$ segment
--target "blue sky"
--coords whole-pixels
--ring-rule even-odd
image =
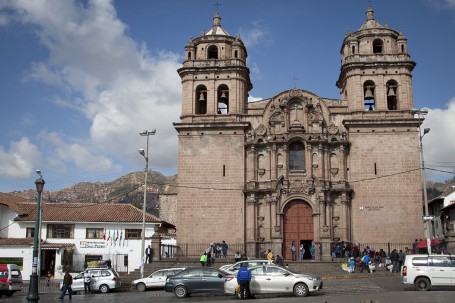
[[[0,0],[0,75],[2,108],[0,112],[0,192],[34,188],[35,170],[40,169],[46,182],[45,190],[56,190],[84,181],[110,181],[129,172],[143,170],[146,163],[136,150],[146,147],[146,139],[138,134],[143,129],[157,129],[156,135],[150,137],[150,169],[171,175],[177,172],[177,134],[171,123],[179,121],[181,97],[180,79],[176,71],[181,65],[186,42],[211,28],[216,9],[214,0],[119,1],[99,0],[82,1],[70,0]],[[359,29],[364,20],[369,1],[352,0],[288,1],[262,0],[218,0],[222,26],[233,36],[240,34],[248,50],[248,63],[254,88],[249,94],[252,99],[269,98],[295,86],[313,92],[322,97],[339,98],[339,91],[335,85],[340,69],[340,49],[345,33]],[[427,172],[427,178],[434,180],[452,179],[455,168],[455,30],[455,0],[417,0],[413,1],[373,0],[371,4],[378,22],[401,31],[407,37],[410,56],[417,64],[412,75],[415,108],[429,108],[429,113],[423,127],[430,127],[432,131],[423,138],[426,166],[452,173]]]

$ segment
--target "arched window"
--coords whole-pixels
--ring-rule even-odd
[[[265,174],[266,170],[266,159],[264,155],[260,154],[261,155],[258,155],[257,161],[258,173],[258,177],[259,177]]]
[[[289,146],[289,169],[292,170],[304,170],[305,168],[305,159],[304,155],[305,151],[303,143],[299,142],[292,142]]]
[[[373,81],[369,80],[365,82],[364,83],[363,87],[364,97],[364,109],[368,111],[373,110],[375,110],[375,84]]]
[[[238,50],[235,50],[234,53],[234,58],[238,58]]]
[[[217,113],[220,114],[224,115],[229,113],[229,90],[227,86],[228,85],[221,85],[218,87],[217,94]]]
[[[191,52],[188,52],[188,60],[191,60]]]
[[[204,85],[200,85],[196,88],[195,99],[195,114],[206,114],[207,112],[207,90],[205,86]]]
[[[218,59],[218,47],[216,45],[212,45],[208,47],[207,51],[208,59]]]
[[[382,53],[383,51],[383,41],[380,39],[375,39],[373,42],[373,53],[378,54],[378,53]]]
[[[396,81],[394,80],[390,80],[386,83],[387,89],[387,106],[388,110],[398,110],[398,86]]]

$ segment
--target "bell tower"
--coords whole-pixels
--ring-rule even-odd
[[[218,231],[229,231],[234,226],[242,229],[244,217],[244,201],[243,194],[245,162],[244,148],[246,133],[250,125],[246,118],[248,107],[248,93],[252,88],[249,75],[249,70],[246,65],[247,51],[240,37],[232,37],[221,25],[221,19],[217,11],[213,19],[213,27],[196,38],[191,38],[185,49],[184,65],[177,70],[182,80],[182,110],[179,123],[173,123],[178,133],[179,143],[178,157],[177,222],[183,228],[177,229],[177,242],[182,243],[201,243],[201,238],[207,241],[224,240],[228,243],[243,243],[244,238],[243,232],[228,233],[221,239],[213,239],[214,229]]]
[[[208,119],[221,120],[237,120],[246,113],[247,107],[248,93],[252,88],[249,76],[249,70],[246,66],[247,51],[240,37],[231,37],[221,25],[221,19],[217,11],[213,19],[214,23],[212,28],[199,37],[191,38],[185,49],[185,57],[182,68],[177,71],[182,79],[183,96],[181,122],[192,121],[204,121]]]
[[[366,20],[359,30],[346,35],[341,48],[342,64],[337,86],[341,91],[341,100],[348,100],[348,106],[351,111],[391,111],[410,110],[413,104],[412,97],[412,71],[416,64],[410,58],[407,47],[407,39],[402,33],[395,30],[389,29],[387,25],[382,26],[374,18],[374,10],[369,6],[366,15]]]

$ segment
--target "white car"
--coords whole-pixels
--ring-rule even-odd
[[[264,259],[264,260],[259,259],[257,260],[246,260],[237,262],[233,264],[224,265],[220,267],[220,269],[230,274],[236,274],[237,272],[240,268],[243,263],[246,263],[248,268],[250,268],[254,266],[264,265],[268,265],[273,264],[272,260],[268,260]]]
[[[117,289],[121,287],[121,282],[120,278],[118,274],[114,269],[110,268],[106,268],[87,268],[91,276],[90,287],[92,292],[97,291],[101,293],[106,293],[112,290]],[[82,292],[84,291],[84,272],[82,272],[73,277],[73,283],[71,287],[73,293]],[[60,284],[60,290],[62,290],[63,284],[63,280]]]
[[[131,284],[131,288],[142,292],[149,288],[163,289],[166,282],[167,276],[172,276],[176,274],[185,269],[186,268],[170,268],[158,270],[153,273],[147,277],[140,279],[134,280]]]
[[[296,296],[300,297],[304,297],[311,293],[321,290],[323,286],[321,278],[311,275],[294,273],[282,267],[275,265],[265,265],[261,266],[256,266],[248,269],[251,271],[252,276],[250,284],[250,295],[280,293],[292,293]],[[237,287],[238,284],[235,276],[227,276],[225,284],[225,293],[229,294],[233,294],[238,298],[241,296]]]

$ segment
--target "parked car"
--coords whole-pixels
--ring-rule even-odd
[[[166,282],[167,276],[172,276],[185,269],[186,268],[170,268],[158,270],[153,273],[147,277],[139,279],[132,281],[131,286],[132,289],[136,289],[142,292],[149,288],[163,289]]]
[[[434,286],[455,286],[455,256],[449,255],[405,255],[405,259],[401,268],[401,273],[402,283],[414,285],[415,290],[430,290]]]
[[[224,265],[220,267],[220,269],[228,273],[233,274],[237,273],[243,263],[246,263],[248,268],[255,266],[265,265],[274,263],[270,260],[268,260],[264,259],[264,260],[259,259],[257,260],[246,260],[237,262],[233,264]]]
[[[176,297],[183,298],[194,293],[203,293],[207,292],[214,293],[224,293],[224,285],[227,273],[221,270],[209,267],[199,267],[195,268],[188,268],[174,275],[167,278],[164,288],[165,292],[173,292]]]
[[[98,291],[102,293],[106,293],[112,290],[117,289],[121,287],[121,282],[120,278],[118,274],[114,269],[102,267],[103,268],[87,268],[92,277],[90,283],[91,291]],[[84,291],[84,272],[82,272],[73,277],[72,292],[80,292]],[[63,286],[63,282],[60,282],[60,290]]]
[[[274,265],[263,265],[250,268],[252,276],[250,284],[250,293],[253,295],[261,294],[284,293],[292,293],[296,296],[300,297],[304,297],[311,293],[321,290],[323,286],[323,283],[320,277],[304,274],[294,273],[280,266]],[[231,275],[226,278],[225,287],[225,293],[234,294],[238,299],[240,295],[236,289],[238,284],[235,276]]]
[[[0,264],[0,298],[2,295],[11,296],[16,292],[22,290],[22,286],[23,284],[21,272],[18,266],[14,264]]]

